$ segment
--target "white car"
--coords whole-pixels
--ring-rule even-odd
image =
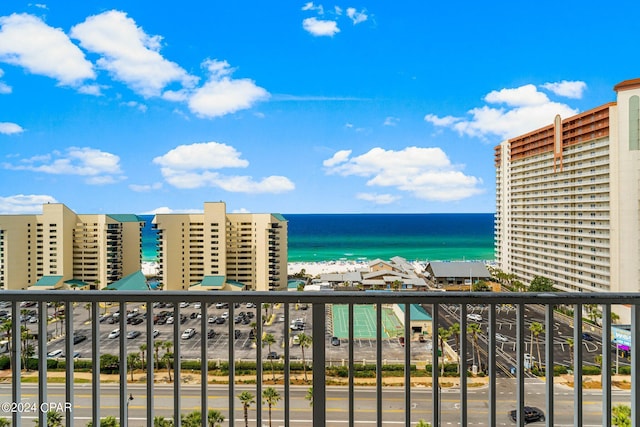
[[[197,309],[201,309],[201,304],[200,302],[196,302],[196,304],[195,302],[193,308]]]
[[[478,314],[470,313],[472,314],[467,314],[467,320],[478,322],[482,321],[482,316]]]
[[[119,329],[115,329],[109,333],[108,337],[109,339],[113,339],[119,337],[120,333]]]
[[[47,355],[48,358],[54,358],[61,357],[63,353],[63,351],[61,350],[54,350],[56,351],[49,352]]]
[[[154,338],[158,336],[161,333],[156,329],[154,329],[153,332],[153,336]]]
[[[500,341],[501,342],[508,342],[508,338],[505,336],[499,333],[496,333],[495,336],[496,340]]]
[[[187,328],[183,333],[182,332],[181,339],[188,339],[192,338],[195,334],[195,329],[191,328]]]
[[[166,323],[169,324],[173,324],[174,322],[174,318],[175,317],[172,316],[168,317]]]
[[[180,308],[185,308],[189,306],[190,304],[187,302],[181,302],[180,304]]]
[[[221,316],[222,318],[226,320],[227,319],[229,318],[229,313],[227,312],[223,312]]]

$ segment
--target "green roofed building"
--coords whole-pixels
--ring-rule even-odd
[[[22,290],[31,288],[70,289],[101,289],[141,270],[141,229],[145,221],[133,214],[77,214],[62,203],[48,203],[43,205],[42,214],[14,215],[0,215],[0,289]],[[53,278],[59,278],[52,284]]]
[[[146,278],[141,271],[137,271],[117,281],[112,283],[106,287],[107,290],[128,291],[145,291],[150,289],[147,283]]]

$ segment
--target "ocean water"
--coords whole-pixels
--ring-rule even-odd
[[[387,259],[397,255],[410,260],[494,260],[494,214],[282,214],[288,221],[288,261],[293,262]],[[152,261],[156,259],[155,232],[150,226],[151,216],[146,216],[147,224],[143,230],[143,260]]]

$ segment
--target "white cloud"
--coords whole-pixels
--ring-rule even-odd
[[[189,213],[198,214],[203,213],[203,209],[174,209],[167,207],[159,207],[150,211],[141,213],[141,215],[149,215],[162,214],[185,213]]]
[[[236,209],[231,212],[233,213],[250,213],[250,211],[248,209],[244,208],[238,208],[240,209]]]
[[[558,113],[562,118],[577,114],[578,111],[562,103],[551,101],[546,94],[539,92],[534,85],[526,85],[512,89],[503,89],[491,92],[485,96],[484,101],[490,104],[504,104],[505,106],[495,107],[487,105],[475,108],[468,111],[469,118],[449,116],[442,117],[432,114],[426,114],[425,120],[438,127],[450,128],[463,135],[485,139],[490,136],[497,136],[504,140],[536,129],[551,124]]]
[[[346,162],[349,158],[352,152],[352,150],[341,150],[337,152],[331,157],[331,158],[324,161],[323,162],[323,166],[328,167],[332,167],[339,164]]]
[[[368,19],[368,15],[367,15],[365,10],[363,9],[362,11],[358,12],[355,8],[351,7],[350,7],[346,9],[347,15],[350,19],[351,19],[354,25],[364,22]]]
[[[359,193],[355,196],[358,199],[372,202],[376,204],[390,204],[401,198],[401,197],[389,194],[365,193]]]
[[[338,6],[334,6],[335,14],[339,16],[342,14],[343,10],[342,8]]]
[[[101,185],[113,183],[121,180],[125,178],[122,174],[119,163],[120,158],[116,155],[96,149],[86,147],[82,148],[72,147],[67,149],[65,153],[55,151],[46,155],[35,156],[27,159],[22,159],[19,164],[3,164],[4,169],[17,170],[24,170],[57,175],[77,175],[86,177],[85,183]]]
[[[234,79],[230,77],[233,71],[226,61],[208,60],[202,65],[210,72],[209,80],[200,88],[195,91],[188,102],[191,111],[201,117],[217,117],[236,112],[236,111],[249,108],[257,102],[268,98],[269,94],[266,90],[258,86],[251,79]]]
[[[42,9],[48,10],[48,8],[46,4],[38,3],[33,4],[34,7]]]
[[[196,78],[190,75],[176,63],[164,59],[160,53],[162,37],[149,35],[123,12],[113,10],[89,17],[83,22],[71,28],[71,37],[79,40],[82,47],[87,50],[101,55],[97,62],[98,66],[110,72],[114,79],[121,81],[138,93],[145,97],[158,96],[167,85],[173,82],[180,82],[183,86],[191,87],[195,84]]]
[[[326,20],[320,20],[314,17],[303,19],[303,27],[306,31],[315,36],[329,36],[331,37],[340,32],[336,21]]]
[[[12,88],[5,83],[1,81],[0,82],[0,94],[8,94],[12,92]],[[1,68],[0,70],[0,78],[2,78],[4,74],[4,72]]]
[[[307,2],[302,8],[303,11],[315,11],[320,15],[324,14],[324,9],[322,5],[316,5],[315,6],[313,2]]]
[[[389,116],[387,117],[386,117],[384,122],[383,125],[386,126],[396,126],[399,121],[399,119],[395,117]]]
[[[95,79],[95,74],[92,63],[87,61],[81,50],[73,44],[62,30],[50,27],[39,18],[28,14],[13,14],[9,16],[0,17],[0,61],[22,67],[34,74],[47,76],[55,79],[62,85],[77,87],[86,79]]]
[[[8,135],[21,133],[25,130],[22,127],[17,124],[9,122],[0,122],[0,134],[6,134]]]
[[[138,102],[134,101],[127,101],[129,102],[124,102],[120,104],[135,109],[136,109],[142,112],[146,112],[147,110],[147,106]]]
[[[581,81],[568,81],[564,80],[560,82],[550,83],[546,83],[540,86],[550,91],[559,96],[563,96],[568,98],[577,99],[581,99],[583,94],[587,87],[586,83]]]
[[[217,187],[230,192],[253,193],[279,193],[293,190],[295,186],[288,178],[281,176],[270,176],[257,181],[249,176],[226,176],[214,171],[215,169],[228,168],[247,168],[250,162],[241,158],[241,154],[233,147],[218,142],[208,142],[179,146],[162,156],[157,157],[152,161],[161,166],[161,172],[167,183],[178,188],[191,189],[205,187]]]
[[[240,158],[242,154],[233,147],[222,143],[212,142],[205,142],[186,145],[181,145],[171,150],[164,155],[154,158],[153,162],[164,168],[179,170],[206,169],[215,169],[235,167],[245,168],[249,165],[248,161]]]
[[[57,203],[56,199],[48,195],[24,195],[20,194],[6,197],[0,197],[0,214],[38,214],[42,213],[42,205],[48,203]]]
[[[127,187],[131,190],[135,192],[147,192],[161,189],[162,187],[162,183],[158,182],[151,184],[131,184]]]
[[[419,199],[438,201],[451,201],[460,200],[480,193],[484,190],[478,187],[483,183],[480,178],[465,175],[461,170],[462,166],[452,164],[445,153],[439,148],[408,147],[402,150],[398,151],[375,148],[364,154],[355,157],[345,156],[350,150],[343,150],[335,154],[332,158],[325,161],[326,173],[344,176],[360,176],[368,179],[366,186],[393,187],[400,191],[406,192]]]

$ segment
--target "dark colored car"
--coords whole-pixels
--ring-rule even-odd
[[[340,346],[340,339],[338,337],[334,336],[331,339],[331,345],[334,346]]]
[[[242,334],[240,330],[236,330],[235,329],[234,334],[235,339],[238,339],[241,335]]]
[[[524,409],[524,423],[528,423],[540,421],[544,421],[545,417],[543,411],[537,407],[533,407],[525,406]],[[512,421],[517,422],[517,410],[511,410],[510,413],[510,417]]]
[[[225,318],[221,317],[218,317],[215,322],[217,324],[224,324],[225,322]]]
[[[130,324],[135,325],[137,325],[144,322],[143,318],[137,317],[133,319],[132,318]]]
[[[213,338],[216,334],[214,330],[212,329],[210,329],[207,333],[207,338],[209,339]]]
[[[76,344],[77,344],[86,340],[87,338],[87,336],[80,334],[75,334],[73,338],[73,343]]]
[[[277,360],[279,357],[277,353],[273,351],[267,354],[267,359],[272,360]]]
[[[582,333],[582,339],[586,341],[594,341],[594,339],[592,335],[588,333]]]

